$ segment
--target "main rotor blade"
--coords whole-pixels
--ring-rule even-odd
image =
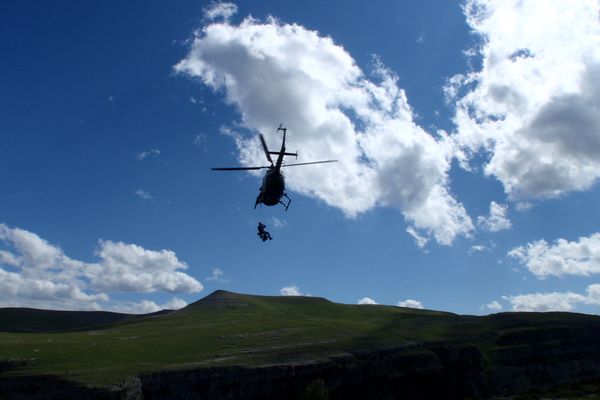
[[[268,161],[272,164],[273,164],[273,161],[270,155],[270,153],[266,144],[266,142],[263,135],[259,133],[259,137],[265,154]]]
[[[261,166],[259,167],[231,167],[215,168],[211,168],[211,170],[216,171],[232,171],[251,170],[256,170],[272,168],[271,166]]]
[[[336,162],[339,160],[326,160],[322,161],[309,162],[301,163],[295,163],[282,165],[282,167],[295,166],[305,165],[314,164],[329,163]]]

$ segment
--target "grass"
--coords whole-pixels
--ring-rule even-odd
[[[161,370],[220,365],[239,365],[254,366],[315,360],[357,350],[382,348],[414,342],[448,342],[477,343],[492,354],[498,347],[513,345],[510,335],[517,336],[525,329],[541,329],[559,324],[570,326],[590,323],[600,326],[600,318],[585,315],[562,313],[529,314],[525,315],[509,313],[486,317],[461,316],[449,313],[376,305],[346,305],[333,303],[321,298],[251,296],[218,291],[204,299],[176,312],[142,317],[95,321],[86,319],[84,325],[71,324],[68,329],[59,331],[50,323],[44,332],[30,333],[16,332],[10,321],[0,321],[0,360],[28,360],[30,367],[3,374],[58,374],[82,382],[101,385],[116,382],[140,373]],[[503,335],[507,338],[502,346],[493,343]]]

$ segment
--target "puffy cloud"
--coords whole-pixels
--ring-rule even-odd
[[[66,258],[60,249],[51,245],[46,241],[35,234],[18,228],[11,229],[4,224],[0,224],[0,241],[11,244],[20,255],[19,257],[23,265],[28,268],[45,269],[52,268],[58,264],[67,261]],[[18,257],[4,250],[5,257],[9,258],[8,253],[16,261]]]
[[[370,305],[374,305],[378,304],[377,302],[372,299],[368,297],[364,297],[358,301],[358,304],[361,305],[366,305],[364,304]]]
[[[110,299],[105,293],[90,294],[83,292],[79,286],[79,282],[65,283],[67,282],[57,282],[43,278],[39,279],[27,276],[33,274],[21,274],[12,272],[8,272],[0,268],[0,306],[5,307],[22,307],[73,309],[96,310],[101,309],[97,302],[105,302]]]
[[[224,281],[220,278],[223,276],[224,272],[220,268],[216,267],[212,269],[212,274],[211,276],[206,278],[205,280],[208,281]]]
[[[503,309],[503,306],[497,301],[495,300],[485,305],[484,307],[490,310],[497,311],[499,311]]]
[[[600,305],[600,284],[591,284],[586,289],[586,293],[582,294],[570,292],[535,293],[513,296],[503,296],[503,299],[509,302],[512,306],[512,311],[571,311],[575,309],[578,304]]]
[[[156,156],[160,155],[160,150],[156,149],[150,149],[152,150],[142,152],[137,155],[136,158],[139,161],[141,161],[147,158],[152,156]]]
[[[203,285],[192,277],[180,271],[188,268],[184,262],[179,261],[173,251],[168,250],[152,251],[133,244],[100,240],[96,254],[101,260],[99,264],[95,266],[90,278],[94,287],[102,290],[142,292],[147,293],[156,291],[177,292],[186,292],[190,293],[202,291]]]
[[[586,301],[587,304],[600,305],[600,284],[593,284],[588,286],[587,290],[587,294]]]
[[[477,219],[478,224],[481,228],[489,231],[494,232],[511,228],[512,225],[510,221],[506,216],[508,207],[507,205],[502,205],[492,201],[490,204],[490,212],[489,216],[479,216]]]
[[[550,293],[535,293],[523,295],[511,296],[505,296],[504,299],[510,302],[514,311],[538,311],[542,312],[549,311],[570,311],[574,309],[577,303],[585,302],[586,298],[580,294],[569,292],[559,293],[561,292],[554,292]]]
[[[548,276],[554,276],[573,275],[588,276],[592,274],[600,273],[600,233],[595,233],[588,237],[580,237],[578,241],[570,242],[564,239],[558,239],[554,245],[550,245],[544,240],[535,241],[513,249],[508,253],[508,256],[515,258],[537,277],[542,279]]]
[[[483,150],[491,156],[484,167],[485,173],[500,179],[510,200],[519,201],[530,199],[555,197],[567,192],[589,189],[600,177],[600,48],[600,25],[598,21],[598,2],[593,0],[569,1],[468,0],[465,6],[467,20],[474,33],[482,39],[479,53],[483,57],[482,68],[478,71],[449,79],[446,94],[452,100],[456,100],[455,121],[458,133],[455,138],[464,151],[464,163],[473,154]]]
[[[280,294],[284,296],[302,296],[304,295],[296,285],[290,285],[292,286],[284,287],[280,290]]]
[[[110,309],[120,304],[111,302],[107,292],[124,291],[151,292],[157,291],[178,292],[196,292],[202,290],[202,285],[193,278],[179,270],[186,269],[187,265],[179,261],[173,252],[167,250],[157,251],[147,250],[135,245],[100,240],[97,253],[101,260],[97,263],[88,263],[68,258],[61,249],[51,244],[34,233],[18,228],[10,228],[4,224],[0,224],[0,245],[11,247],[12,252],[0,248],[0,306],[28,307],[62,309],[82,309],[89,310]],[[17,271],[5,269],[7,266]]]
[[[331,39],[296,24],[281,24],[272,19],[262,23],[249,17],[240,24],[214,23],[205,26],[193,41],[188,55],[175,66],[176,71],[197,78],[215,91],[223,91],[227,102],[237,108],[242,118],[241,125],[254,132],[271,132],[278,121],[285,121],[289,133],[287,147],[301,150],[302,160],[338,159],[339,163],[286,169],[290,189],[308,196],[315,197],[353,217],[378,205],[393,207],[400,210],[414,232],[421,238],[434,237],[440,244],[451,244],[457,236],[468,235],[473,225],[463,206],[451,195],[448,177],[455,144],[442,132],[431,135],[416,124],[404,92],[397,84],[397,77],[376,61],[375,68],[376,82],[368,80],[349,54]],[[264,155],[257,139],[234,134],[239,153],[239,160],[244,165],[264,165]],[[268,133],[266,140],[270,148],[279,148],[280,137]]]
[[[227,20],[237,13],[237,5],[227,2],[213,2],[207,7],[203,9],[204,14],[204,18],[208,20],[223,19]]]
[[[424,308],[421,302],[417,300],[409,299],[406,300],[398,302],[398,306],[401,307],[413,308],[418,309],[422,309]]]

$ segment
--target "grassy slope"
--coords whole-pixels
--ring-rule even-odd
[[[87,382],[106,383],[141,372],[170,368],[217,365],[261,365],[273,363],[311,360],[359,349],[377,348],[414,341],[451,341],[479,343],[486,347],[499,335],[524,329],[537,329],[541,326],[572,325],[593,323],[600,326],[600,318],[585,315],[564,313],[520,314],[510,313],[487,317],[460,316],[448,313],[375,305],[341,305],[320,298],[248,296],[219,291],[177,312],[118,322],[99,330],[55,333],[0,333],[0,360],[9,358],[34,359],[32,367],[19,373],[59,373]]]

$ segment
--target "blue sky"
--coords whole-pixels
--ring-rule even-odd
[[[0,5],[0,188],[0,306],[145,312],[182,306],[218,289],[265,295],[294,294],[321,296],[343,303],[373,302],[478,314],[512,310],[559,310],[598,313],[600,302],[600,214],[598,210],[600,166],[600,66],[598,2],[468,0],[461,2],[307,2],[213,3],[197,1],[166,2],[13,2]],[[285,170],[291,207],[253,207],[261,177],[247,173],[211,172],[210,167],[265,164],[256,137],[260,131],[275,150],[281,142],[275,131],[281,121],[288,127],[288,150],[299,150],[298,162],[335,158],[340,162]],[[265,223],[275,239],[263,244],[255,234],[258,220]]]

